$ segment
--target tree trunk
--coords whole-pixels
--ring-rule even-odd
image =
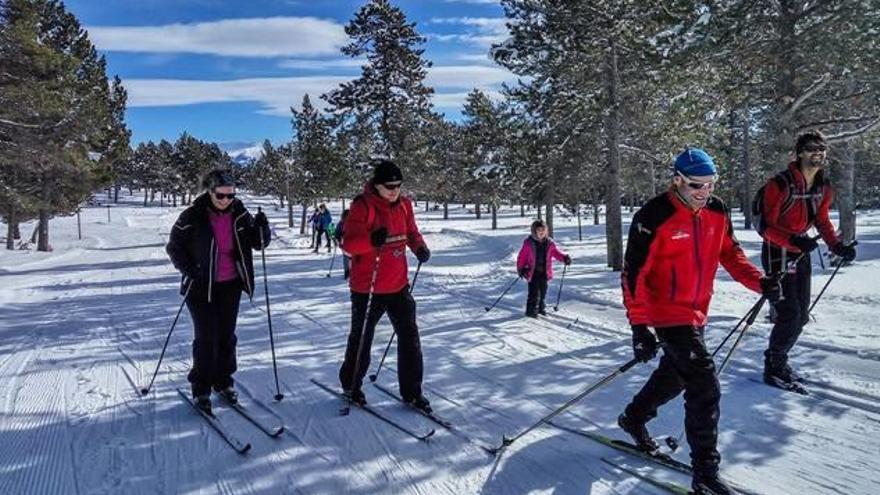
[[[149,194],[149,189],[145,189],[144,192],[144,202],[143,206],[146,207],[148,202]]]
[[[600,206],[597,200],[594,199],[592,203],[593,217],[593,224],[595,225],[599,225],[600,223]]]
[[[279,195],[280,207],[282,209],[286,208],[285,207],[284,195]]]
[[[429,200],[425,200],[425,212],[429,212]]]
[[[491,205],[492,223],[492,230],[497,230],[497,207],[496,203],[493,202]]]
[[[118,203],[118,200],[120,188],[119,186],[115,186],[114,189],[114,203]]]
[[[443,206],[443,212],[444,210],[443,218],[444,220],[448,220],[449,216],[449,206],[448,202],[444,201]]]
[[[165,193],[166,192],[162,191],[159,196],[160,198],[160,207],[164,207],[164,203]]]
[[[304,202],[302,205],[301,224],[300,231],[300,235],[306,234],[305,233],[306,226],[307,212],[307,207],[308,209],[307,203]]]
[[[8,211],[6,220],[7,222],[7,231],[6,248],[9,250],[15,250],[14,242],[16,238],[15,235],[15,231],[17,228],[18,222],[16,218],[16,212],[15,207],[13,202]]]
[[[13,232],[13,237],[16,241],[21,239],[20,225],[18,220],[16,217],[16,219],[12,224],[14,229]],[[17,217],[17,212],[15,216]]]
[[[606,126],[607,134],[608,165],[607,170],[606,219],[607,264],[615,271],[621,271],[623,263],[621,201],[620,193],[618,131],[620,120],[620,113],[618,97],[618,85],[617,49],[615,40],[611,39],[609,48],[606,69],[608,100],[610,109]]]
[[[288,220],[289,228],[293,229],[294,225],[293,214],[293,202],[288,198],[287,208],[288,212]]]
[[[581,209],[579,203],[576,208],[577,215],[578,229],[578,233],[579,241],[583,241],[582,230],[581,213]]]
[[[543,220],[542,211],[542,206],[543,205],[539,204],[537,206],[537,219],[541,220],[542,218]]]
[[[520,205],[520,217],[525,217],[525,206],[522,202]]]
[[[344,197],[341,199],[342,205],[342,210],[344,211],[346,208],[346,200]]]
[[[553,227],[554,213],[554,207],[553,200],[551,197],[546,205],[546,218],[547,232],[549,237],[553,237],[554,231]]]
[[[837,145],[836,150],[840,155],[841,172],[836,180],[837,196],[837,206],[839,211],[840,221],[840,228],[842,232],[842,241],[849,243],[855,238],[855,197],[854,192],[856,163],[859,155],[852,140]]]
[[[41,198],[44,207],[39,209],[38,238],[38,251],[47,252],[50,250],[49,245],[49,219],[50,213],[47,207],[51,194],[49,181],[46,173],[43,177],[41,189]]]
[[[742,148],[742,209],[744,216],[744,229],[751,229],[752,225],[752,212],[751,208],[752,198],[751,185],[750,148],[750,109],[747,102],[744,109],[742,125],[743,129]]]
[[[479,201],[475,202],[475,211],[476,217],[477,219],[481,219],[481,205]]]

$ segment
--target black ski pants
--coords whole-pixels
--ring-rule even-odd
[[[790,269],[784,266],[790,262],[796,260],[799,254],[784,252],[780,249],[765,242],[762,247],[762,265],[766,273],[777,273],[787,268],[789,273],[781,280],[783,299],[773,305],[776,316],[769,340],[768,348],[765,352],[765,370],[770,371],[779,369],[787,364],[789,353],[802,333],[803,327],[809,320],[809,314],[811,283],[811,260],[809,255],[803,257]]]
[[[237,279],[233,281],[213,284],[211,302],[207,302],[207,288],[195,287],[186,302],[193,321],[194,337],[192,344],[193,356],[193,366],[187,378],[192,385],[193,394],[209,394],[212,387],[220,389],[233,385],[233,373],[237,370],[236,353],[237,338],[235,332],[238,312],[242,289],[241,281]]]
[[[416,317],[416,304],[410,293],[408,285],[398,292],[389,294],[374,294],[365,329],[364,321],[367,311],[368,294],[351,292],[351,326],[344,361],[339,371],[339,377],[343,390],[360,389],[370,364],[370,352],[376,326],[379,320],[386,311],[397,336],[398,378],[401,397],[405,400],[421,397],[422,393],[421,387],[423,378],[423,361]],[[357,355],[362,332],[364,340],[359,361]],[[356,361],[358,361],[355,374]]]
[[[708,474],[716,473],[720,462],[720,454],[717,449],[717,430],[720,413],[720,385],[715,373],[715,365],[704,343],[704,327],[679,326],[655,329],[664,352],[658,367],[626,408],[625,413],[634,423],[645,423],[656,417],[658,408],[684,391],[686,437],[691,449],[692,466],[696,472]]]
[[[528,290],[526,310],[526,315],[535,315],[537,312],[545,310],[545,300],[548,284],[547,276],[546,272],[539,272],[535,271],[531,279],[528,284]]]
[[[323,229],[318,229],[316,236],[316,241],[314,249],[316,250],[321,248],[322,242],[322,237],[325,237],[327,246],[328,252],[332,247],[331,239],[328,231]]]

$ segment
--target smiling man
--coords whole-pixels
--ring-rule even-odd
[[[764,381],[770,385],[790,390],[803,388],[797,382],[801,379],[788,363],[788,354],[796,342],[809,318],[811,265],[809,253],[818,247],[817,241],[806,234],[814,225],[831,251],[846,261],[852,261],[856,255],[854,246],[844,244],[836,234],[829,217],[829,208],[833,198],[833,190],[823,171],[827,158],[827,144],[825,136],[820,131],[811,131],[798,136],[795,145],[796,160],[791,162],[786,169],[770,179],[763,188],[762,207],[757,228],[764,240],[762,248],[762,265],[768,273],[789,272],[782,282],[783,298],[772,305],[777,313],[765,355]],[[792,266],[788,263],[797,260]]]
[[[645,424],[657,415],[657,409],[684,391],[686,432],[691,451],[694,492],[700,494],[722,494],[733,493],[718,476],[720,455],[717,449],[717,429],[720,413],[720,388],[712,358],[705,345],[704,335],[715,276],[719,263],[739,282],[755,292],[763,292],[771,300],[778,299],[779,285],[776,280],[762,277],[761,272],[748,260],[735,238],[727,207],[713,195],[717,172],[713,159],[702,149],[688,148],[676,158],[669,190],[651,200],[634,215],[629,234],[622,277],[623,297],[632,331],[634,357],[646,363],[657,354],[658,340],[664,351],[658,367],[617,420],[620,427],[629,434],[640,449],[655,453],[660,447],[649,434]]]

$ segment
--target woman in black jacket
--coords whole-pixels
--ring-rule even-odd
[[[241,201],[235,198],[235,182],[231,171],[215,170],[207,175],[203,182],[206,192],[198,197],[191,206],[182,212],[173,227],[166,249],[174,265],[182,274],[181,293],[185,294],[187,306],[192,317],[194,329],[193,352],[193,366],[188,376],[196,404],[207,412],[211,411],[210,392],[212,388],[231,404],[237,401],[232,375],[237,369],[235,348],[237,340],[235,331],[241,292],[246,292],[251,299],[254,293],[254,273],[252,251],[264,249],[270,241],[270,231],[266,215],[261,212],[252,217]]]

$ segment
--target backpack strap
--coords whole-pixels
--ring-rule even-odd
[[[786,170],[777,174],[774,179],[780,189],[786,190],[787,194],[783,200],[782,207],[780,211],[780,215],[784,215],[786,213],[794,206],[796,198],[795,197],[795,181],[790,170]]]

